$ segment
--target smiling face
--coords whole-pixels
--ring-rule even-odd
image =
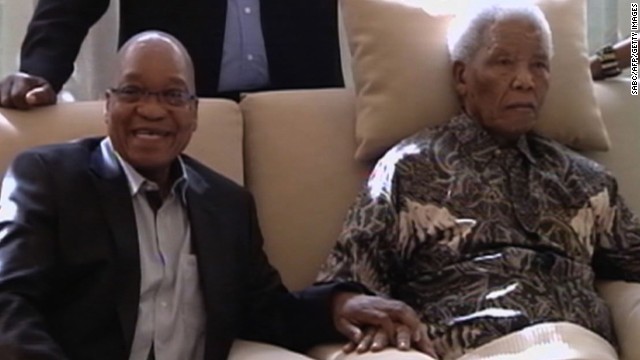
[[[454,77],[456,81],[456,89],[461,98],[465,112],[472,118],[479,122],[488,131],[500,139],[511,141],[531,130],[535,124],[549,86],[549,55],[545,49],[541,30],[527,21],[513,19],[496,22],[489,26],[485,32],[483,44],[467,63],[458,61],[454,63]]]
[[[197,126],[197,101],[193,100],[184,106],[174,106],[164,103],[157,95],[149,94],[136,101],[130,101],[125,97],[113,92],[107,92],[106,119],[109,136],[116,152],[128,163],[144,176],[154,181],[161,182],[168,177],[170,165],[186,147]],[[191,65],[185,52],[168,38],[155,35],[143,38],[124,46],[120,55],[120,66],[115,88],[120,89],[141,89],[152,92],[185,91],[192,93],[194,89]]]

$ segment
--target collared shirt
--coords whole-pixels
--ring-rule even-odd
[[[155,215],[145,195],[146,191],[159,190],[158,185],[144,178],[115,152],[109,139],[107,138],[101,142],[102,155],[107,164],[117,167],[119,164],[126,176],[131,193],[139,242],[141,276],[140,301],[132,349],[129,360],[146,360],[153,345],[156,360],[173,360],[177,359],[202,360],[204,356],[205,314],[201,292],[199,286],[196,256],[191,251],[190,225],[186,209],[186,184],[187,180],[183,162],[179,159],[180,176],[176,179],[169,193]]]
[[[259,0],[228,0],[224,40],[218,89],[220,92],[257,89],[269,85],[269,76],[267,56],[262,31]]]
[[[513,147],[502,147],[477,123],[464,114],[434,129],[426,129],[396,145],[377,164],[367,184],[350,210],[340,238],[321,271],[318,281],[346,280],[360,282],[373,291],[405,301],[420,313],[441,359],[455,359],[471,349],[528,326],[544,322],[567,321],[592,330],[615,344],[608,308],[594,288],[595,277],[640,281],[640,224],[618,195],[616,181],[601,166],[553,141],[531,134],[521,137]]]

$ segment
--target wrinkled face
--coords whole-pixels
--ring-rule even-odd
[[[457,62],[453,65],[457,91],[461,98],[466,113],[477,121],[491,133],[500,138],[508,140],[516,139],[533,128],[548,89],[550,72],[549,55],[545,49],[541,31],[534,25],[522,20],[505,20],[491,25],[486,31],[483,44],[468,63]]]
[[[185,106],[174,106],[162,101],[159,96],[151,94],[142,97],[136,101],[112,92],[107,92],[106,119],[109,136],[115,149],[120,156],[144,176],[148,174],[168,172],[171,164],[185,148],[197,126],[197,100],[189,100]],[[115,85],[115,89],[140,89],[152,92],[178,92],[187,91],[193,94],[193,86],[188,77],[189,66],[183,54],[171,44],[163,41],[149,41],[134,44],[120,55],[120,71]]]

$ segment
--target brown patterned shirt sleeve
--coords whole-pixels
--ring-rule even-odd
[[[611,178],[609,183],[611,184],[611,200],[608,191],[602,199],[592,199],[594,210],[605,205],[597,204],[598,200],[609,203],[602,215],[596,215],[594,221],[597,234],[597,243],[593,258],[593,266],[597,277],[603,279],[624,280],[634,282],[640,282],[640,223],[638,219],[627,206],[621,196],[617,195],[617,187],[615,179]]]
[[[397,282],[393,275],[394,262],[394,255],[391,248],[394,244],[398,225],[398,215],[394,203],[395,199],[388,184],[380,179],[390,176],[382,161],[376,166],[366,187],[361,192],[347,215],[346,222],[338,242],[320,271],[317,280],[321,282],[330,281],[354,281],[366,286],[369,290],[379,295],[389,297],[391,293],[390,284]],[[375,211],[375,216],[370,212]]]

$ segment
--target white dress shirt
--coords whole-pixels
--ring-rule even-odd
[[[127,178],[131,193],[138,236],[141,273],[140,302],[132,347],[129,360],[147,360],[150,351],[153,347],[156,360],[202,360],[204,356],[204,341],[206,318],[199,282],[196,256],[191,251],[191,240],[189,219],[187,215],[185,192],[188,181],[182,160],[178,159],[181,174],[175,181],[169,194],[155,214],[146,197],[145,192],[151,190],[158,190],[158,186],[141,175],[115,152],[110,141],[107,137],[101,144],[102,153],[106,162],[112,166],[121,166]]]

